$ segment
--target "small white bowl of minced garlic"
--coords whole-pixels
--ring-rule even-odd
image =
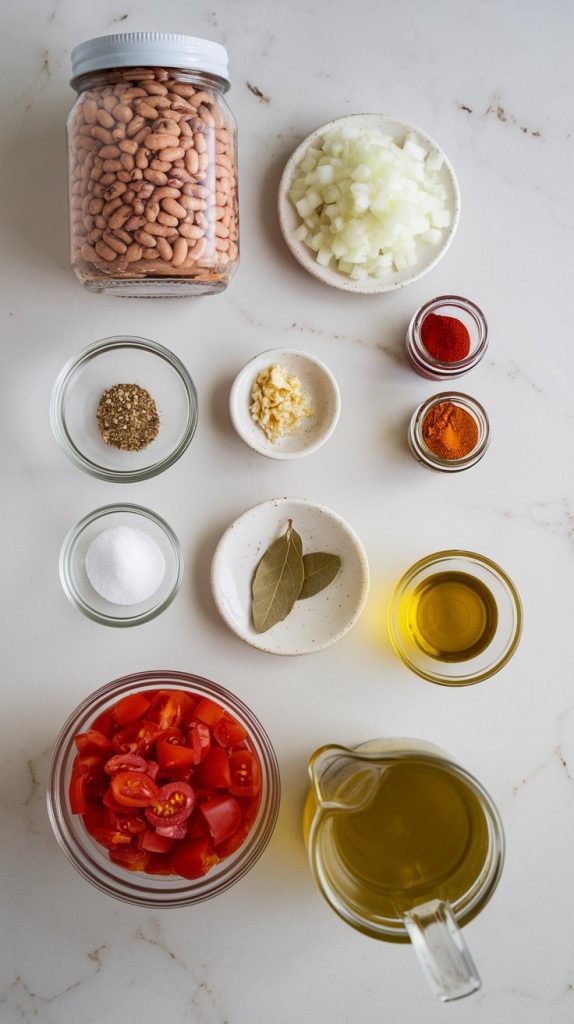
[[[258,355],[245,364],[236,377],[230,391],[230,413],[232,422],[240,438],[255,451],[269,458],[280,460],[296,459],[310,454],[320,448],[334,431],[340,412],[340,391],[334,376],[324,363],[309,353],[293,349],[271,349]]]

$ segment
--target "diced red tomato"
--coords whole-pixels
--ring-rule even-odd
[[[104,768],[105,772],[112,775],[119,771],[128,771],[147,772],[147,764],[146,760],[138,755],[132,754],[118,754],[113,756],[105,763]]]
[[[102,768],[106,758],[106,752],[100,751],[84,752],[76,754],[73,765],[73,770],[87,774],[100,771]]]
[[[228,758],[225,750],[221,747],[213,747],[198,767],[199,777],[202,786],[210,788],[221,789],[228,789],[231,783],[231,776]]]
[[[181,691],[162,690],[152,702],[148,714],[149,720],[157,723],[162,730],[173,727],[177,727],[183,718],[184,712],[187,708],[187,704],[184,699],[187,696]]]
[[[101,753],[97,754],[77,754],[74,762],[69,789],[69,796],[72,813],[77,814],[83,814],[87,808],[87,803],[101,798],[106,788],[106,777],[101,769]]]
[[[242,819],[242,823],[235,833],[218,845],[217,852],[221,859],[229,856],[233,853],[242,845],[250,831],[254,822],[256,819],[260,803],[260,794],[254,797],[246,798],[238,797],[237,800],[241,807]]]
[[[73,771],[70,783],[69,792],[70,808],[73,814],[85,814],[88,809],[88,805],[86,787],[87,777],[86,773]]]
[[[149,860],[149,856],[147,852],[130,846],[125,848],[117,847],[110,849],[109,854],[111,860],[115,863],[129,870],[136,871],[145,871]]]
[[[175,727],[171,727],[161,731],[156,742],[163,741],[169,741],[175,743],[180,743],[185,742],[183,731],[179,728]]]
[[[122,729],[113,736],[112,743],[114,749],[120,753],[135,753],[146,756],[162,731],[158,724],[144,719],[144,720],[134,722]]]
[[[104,827],[106,823],[106,810],[102,807],[91,807],[83,814],[83,821],[88,833],[93,834],[92,829],[99,827]]]
[[[191,786],[192,780],[192,770],[189,768],[174,768],[168,769],[160,769],[159,778],[165,781],[165,785],[168,782],[184,782]]]
[[[169,855],[163,854],[155,854],[151,853],[149,856],[145,869],[145,873],[152,875],[169,875],[173,877],[174,873]]]
[[[94,721],[92,724],[92,729],[100,732],[110,740],[115,729],[115,722],[112,715],[112,709],[108,709],[100,714]]]
[[[101,801],[108,784],[108,777],[102,772],[94,772],[87,775],[86,788],[86,795],[90,805],[99,803]]]
[[[209,726],[203,722],[194,719],[189,723],[188,738],[190,747],[193,749],[194,761],[194,765],[200,764],[211,748],[211,732]]]
[[[130,693],[96,718],[89,729],[73,738],[78,751],[73,763],[69,789],[70,810],[82,816],[87,833],[109,852],[110,860],[126,869],[160,875],[199,878],[242,846],[257,816],[261,797],[261,767],[258,759],[248,746],[248,735],[242,724],[214,700],[175,689],[162,689]]]
[[[121,830],[115,827],[113,823],[108,821],[105,813],[99,808],[87,810],[89,811],[83,815],[83,822],[86,829],[93,838],[101,845],[109,849],[116,846],[127,845],[131,844],[132,840],[132,835],[125,830]]]
[[[129,694],[120,700],[113,708],[112,713],[115,720],[120,726],[124,726],[140,718],[144,717],[150,706],[150,702],[143,693]]]
[[[115,830],[105,827],[101,828],[95,827],[91,833],[94,839],[109,850],[120,847],[130,846],[132,842],[132,836],[125,832],[119,830]]]
[[[185,839],[187,835],[187,821],[184,821],[178,824],[158,826],[156,827],[155,832],[160,836],[172,839],[176,839],[178,840]]]
[[[219,795],[218,789],[212,788],[201,787],[195,790],[196,802],[196,806],[200,803],[214,798]]]
[[[218,704],[207,698],[202,698],[195,708],[194,717],[199,720],[212,727],[222,718],[225,713],[224,709]]]
[[[238,797],[242,812],[243,820],[250,830],[257,817],[261,801],[261,792],[259,794],[253,797]]]
[[[163,836],[151,830],[145,829],[138,838],[138,846],[148,852],[164,854],[170,851],[174,843],[174,839]]]
[[[105,752],[110,751],[112,747],[110,739],[98,730],[94,729],[90,729],[84,733],[76,734],[74,737],[75,744],[80,754],[86,753]]]
[[[108,787],[103,794],[102,801],[103,806],[108,809],[117,813],[124,813],[128,812],[128,808],[124,805],[119,804],[114,797],[111,787]]]
[[[231,748],[239,746],[247,737],[247,732],[239,722],[231,716],[226,713],[216,724],[213,729],[213,734],[218,743],[224,747]]]
[[[197,701],[187,693],[183,691],[176,691],[181,708],[182,714],[180,724],[183,729],[186,726],[193,713]]]
[[[219,862],[219,857],[215,852],[209,839],[205,837],[180,842],[176,845],[171,854],[171,862],[174,870],[184,878],[193,879],[204,875]]]
[[[187,830],[187,838],[195,838],[209,835],[209,828],[206,819],[200,812],[199,805],[194,811],[188,823]]]
[[[244,842],[250,830],[250,826],[244,823],[230,836],[221,842],[217,847],[217,852],[220,858],[223,859],[229,856],[237,850]]]
[[[157,800],[159,790],[155,783],[143,772],[123,771],[112,775],[110,783],[113,796],[117,803],[126,807],[146,807]]]
[[[117,812],[110,809],[106,809],[104,821],[106,825],[116,831],[122,832],[130,836],[136,835],[142,832],[146,829],[146,823],[142,816],[136,812],[126,813]]]
[[[159,722],[164,721],[166,729],[172,725],[177,726],[185,723],[190,716],[195,705],[195,700],[188,694],[184,691],[167,689],[158,691],[152,709],[151,719]],[[168,722],[167,719],[174,716],[176,714],[176,722]],[[175,708],[179,709],[177,713],[173,710]]]
[[[161,787],[151,805],[146,808],[146,816],[149,822],[155,827],[165,825],[176,825],[186,820],[190,815],[193,809],[195,801],[193,789],[186,782],[171,782]]]
[[[257,795],[261,788],[261,771],[259,761],[251,751],[243,749],[231,753],[229,757],[230,781],[229,792],[234,795],[239,796],[252,797]]]
[[[157,743],[156,750],[159,763],[163,768],[172,769],[189,768],[194,765],[194,750],[168,739],[160,739]]]
[[[232,796],[219,796],[200,805],[200,812],[206,819],[213,842],[216,846],[235,832],[240,826],[242,819],[241,809],[237,800]]]

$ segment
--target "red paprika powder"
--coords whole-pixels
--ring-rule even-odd
[[[465,358],[470,350],[470,335],[465,325],[459,320],[453,317],[430,313],[424,318],[421,327],[421,339],[425,349],[432,358],[438,361],[450,363],[459,361]]]
[[[445,402],[439,401],[430,408],[423,422],[422,435],[425,443],[432,452],[444,459],[455,460],[465,457],[473,451],[477,444],[479,437],[479,427],[473,416],[462,407],[450,401]]]

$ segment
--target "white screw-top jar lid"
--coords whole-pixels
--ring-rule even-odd
[[[228,54],[225,47],[213,41],[180,34],[153,32],[131,32],[98,37],[85,41],[74,48],[71,55],[72,65],[72,84],[80,76],[93,71],[117,67],[159,66],[169,68],[173,67],[209,73],[229,83]]]

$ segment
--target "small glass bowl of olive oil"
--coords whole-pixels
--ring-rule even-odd
[[[432,554],[416,563],[403,575],[395,590],[389,611],[389,633],[394,648],[407,667],[425,679],[444,685],[468,685],[487,679],[503,667],[513,654],[519,641],[522,625],[522,610],[519,596],[513,583],[503,570],[488,558],[469,551],[453,550]]]

